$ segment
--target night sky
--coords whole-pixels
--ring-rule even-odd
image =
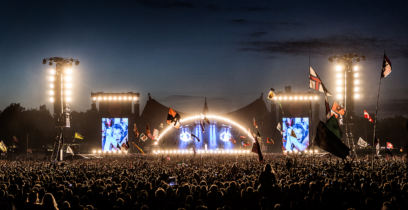
[[[407,114],[408,96],[408,70],[408,1],[402,1],[238,1],[167,1],[163,0],[117,1],[68,1],[62,4],[51,1],[15,1],[0,2],[0,110],[16,101],[29,108],[36,108],[43,103],[49,105],[46,94],[46,75],[47,65],[42,65],[42,58],[57,56],[78,58],[82,63],[75,69],[75,82],[73,110],[83,111],[90,108],[90,91],[121,92],[140,92],[143,105],[148,92],[159,101],[185,111],[202,102],[204,95],[208,97],[211,110],[211,103],[220,112],[233,110],[250,102],[272,87],[280,91],[287,85],[291,85],[293,90],[303,92],[308,91],[308,65],[310,56],[311,63],[329,89],[334,93],[334,64],[327,62],[330,55],[353,52],[365,55],[367,60],[360,63],[364,98],[357,103],[358,107],[373,112],[384,50],[392,61],[393,73],[382,82],[381,103],[384,114]]]

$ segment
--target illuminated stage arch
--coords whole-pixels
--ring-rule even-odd
[[[233,126],[238,128],[245,133],[246,133],[249,138],[252,139],[253,143],[255,141],[252,135],[249,130],[245,129],[245,127],[235,121],[228,118],[217,115],[206,115],[207,119],[212,120],[220,121],[225,122]],[[182,118],[180,121],[180,123],[190,122],[191,121],[200,120],[204,119],[204,115],[194,115],[196,116],[185,117],[187,118]],[[159,141],[174,127],[172,125],[168,125],[161,133],[157,139],[157,140],[154,145],[158,145]]]

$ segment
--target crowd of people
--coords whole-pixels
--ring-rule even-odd
[[[55,163],[43,161],[0,161],[0,209],[187,209],[347,209],[408,209],[407,161],[397,156],[391,159],[379,158],[374,160],[364,159],[343,160],[331,157],[281,156],[265,156],[264,162],[259,162],[255,155],[233,156],[147,156],[127,158],[111,158],[87,160],[75,160]]]

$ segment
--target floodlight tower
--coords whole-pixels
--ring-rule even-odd
[[[58,160],[58,153],[60,153],[60,161],[64,157],[62,156],[63,152],[62,150],[63,146],[63,127],[70,127],[70,104],[72,100],[72,64],[79,65],[79,60],[71,58],[51,57],[43,59],[43,64],[48,64],[50,66],[48,79],[49,81],[49,88],[48,93],[50,97],[50,102],[54,104],[54,117],[58,133],[55,141],[52,155],[51,160]],[[55,63],[55,68],[56,69],[52,68]]]
[[[336,72],[336,98],[346,111],[343,122],[346,135],[345,142],[355,155],[355,143],[353,137],[352,131],[354,112],[354,101],[361,98],[360,91],[359,69],[358,62],[365,60],[365,56],[351,53],[347,54],[330,56],[329,59],[330,62],[335,62],[336,64],[335,68]]]

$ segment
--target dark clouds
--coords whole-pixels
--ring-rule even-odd
[[[384,39],[373,37],[354,35],[355,36],[347,35],[334,35],[318,38],[308,38],[288,40],[256,41],[251,41],[243,42],[241,50],[246,51],[252,51],[271,54],[278,54],[280,53],[292,55],[324,55],[351,52],[363,53],[368,56],[372,55],[376,55],[383,52],[383,50],[392,51],[394,57],[408,57],[408,44],[407,40],[403,41],[398,41],[390,39]]]

